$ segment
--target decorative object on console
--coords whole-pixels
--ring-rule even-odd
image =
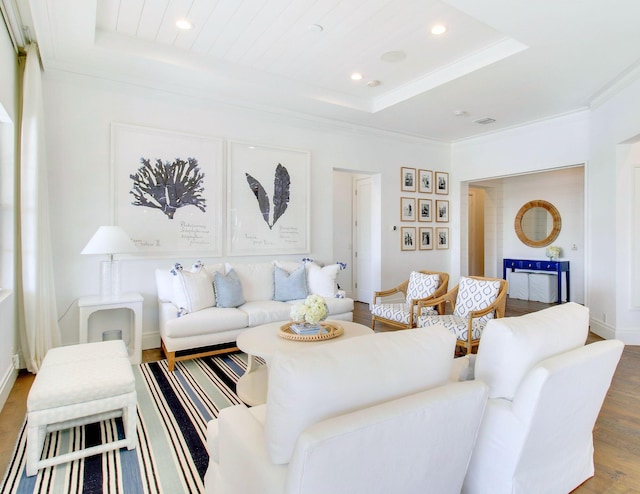
[[[553,261],[558,259],[560,255],[561,251],[560,247],[554,246],[548,246],[546,249],[546,256],[549,257],[550,261]]]
[[[100,294],[104,297],[115,296],[120,293],[120,281],[119,262],[113,259],[114,254],[118,254],[135,252],[137,248],[131,239],[121,227],[117,226],[101,226],[92,237],[81,252],[83,254],[95,254],[108,255],[108,261],[102,261],[101,268]]]

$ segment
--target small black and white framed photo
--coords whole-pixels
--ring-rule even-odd
[[[401,227],[401,251],[411,251],[416,250],[416,227]]]
[[[400,221],[416,221],[416,199],[408,197],[400,197],[401,215]]]
[[[437,249],[449,249],[449,227],[437,227],[436,230],[436,237]]]
[[[425,222],[432,222],[432,199],[418,199],[418,221]]]
[[[419,169],[418,172],[418,191],[421,193],[433,193],[433,171],[429,170]]]
[[[419,227],[419,250],[433,250],[433,227]]]
[[[407,167],[401,167],[401,191],[406,192],[416,192],[416,169]]]
[[[444,172],[435,172],[436,194],[441,194],[445,195],[449,193],[449,178],[448,173]]]
[[[449,222],[449,200],[436,200],[436,222]]]

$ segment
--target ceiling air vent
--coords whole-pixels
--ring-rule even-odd
[[[496,121],[495,119],[488,117],[484,118],[482,118],[474,121],[474,123],[480,124],[483,125],[490,124]]]

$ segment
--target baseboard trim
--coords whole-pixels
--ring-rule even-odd
[[[0,411],[3,408],[17,378],[18,371],[14,369],[12,365],[10,365],[5,372],[0,383]]]
[[[618,329],[598,319],[592,318],[590,321],[590,331],[605,339],[618,339],[622,341],[627,345],[640,345],[640,331],[636,330],[624,330]]]
[[[143,333],[142,338],[142,349],[144,350],[151,349],[160,348],[161,345],[161,341],[159,332],[151,332],[147,333]]]

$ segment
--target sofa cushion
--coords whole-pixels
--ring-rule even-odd
[[[456,338],[443,327],[433,327],[427,329],[419,328],[398,332],[380,333],[336,341],[328,345],[319,345],[288,352],[276,353],[269,369],[265,430],[268,450],[272,461],[277,464],[288,463],[299,435],[311,425],[327,418],[444,384],[450,376]],[[349,380],[343,379],[348,372]]]
[[[215,333],[236,329],[244,328],[248,326],[248,316],[244,311],[234,308],[228,308],[212,307],[180,317],[166,321],[164,328],[164,335],[173,338],[177,338]]]
[[[340,264],[334,264],[322,267],[314,263],[308,263],[308,281],[309,293],[330,298],[336,297],[338,289],[337,282],[337,277],[338,273],[342,268]]]
[[[494,319],[488,322],[481,338],[474,369],[475,377],[487,383],[490,389],[490,398],[505,398],[511,400],[525,375],[542,360],[584,345],[588,334],[589,320],[589,309],[572,301],[523,316]]]
[[[180,264],[176,264],[170,271],[173,276],[173,290],[171,302],[185,313],[195,312],[215,305],[216,301],[213,288],[213,280],[209,272],[199,265],[191,271],[183,269]]]
[[[274,265],[274,300],[279,301],[286,301],[304,298],[307,296],[307,279],[305,266],[301,264],[292,272]]]
[[[406,303],[410,305],[413,300],[425,298],[432,296],[439,287],[440,283],[440,276],[435,274],[429,274],[412,271],[410,274],[406,297]]]
[[[290,314],[291,304],[284,302],[271,300],[269,301],[259,301],[247,302],[238,308],[247,314],[248,324],[251,328],[252,327],[277,321],[288,321],[290,318]]]
[[[226,275],[219,273],[214,273],[214,285],[217,298],[217,306],[223,308],[237,307],[246,302],[243,293],[243,287],[234,269],[231,269]]]
[[[261,263],[241,263],[227,264],[227,269],[234,269],[242,285],[244,297],[247,302],[262,300],[273,300],[274,292],[274,276],[273,271],[274,267],[272,262],[263,262]]]

